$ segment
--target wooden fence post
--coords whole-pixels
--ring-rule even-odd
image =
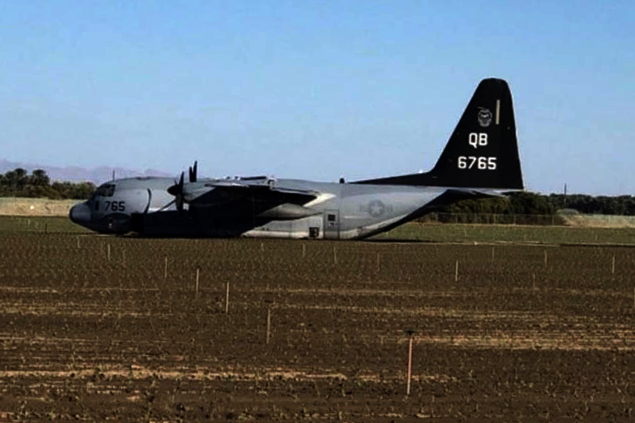
[[[266,344],[269,344],[270,340],[271,319],[271,307],[268,307],[267,320],[267,329],[266,340]]]
[[[408,396],[410,395],[411,385],[411,375],[412,361],[413,339],[414,338],[412,333],[411,332],[409,339],[409,346],[408,359],[407,380],[407,390],[406,395]]]
[[[459,272],[459,261],[457,258],[455,268],[455,282],[458,282]]]
[[[225,310],[225,314],[228,314],[229,310],[229,300],[230,284],[228,281],[226,284],[226,295]]]

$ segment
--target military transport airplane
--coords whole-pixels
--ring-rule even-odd
[[[123,234],[133,232],[146,236],[265,237],[344,239],[361,239],[383,232],[459,200],[500,195],[506,191],[523,190],[523,184],[511,94],[505,80],[491,78],[481,81],[434,168],[429,172],[352,182],[328,183],[266,177],[248,177],[219,179],[197,178],[196,162],[190,169],[187,183],[182,173],[178,182],[170,178],[150,177],[119,179],[101,185],[89,200],[73,207],[69,216],[73,222],[101,233]]]

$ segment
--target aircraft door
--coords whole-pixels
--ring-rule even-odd
[[[323,224],[324,238],[327,239],[339,239],[340,235],[339,233],[340,227],[339,210],[325,210],[324,213],[324,226]]]

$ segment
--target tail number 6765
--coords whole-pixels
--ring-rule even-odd
[[[496,157],[474,156],[458,156],[458,169],[465,169],[492,170],[496,170],[497,166]]]

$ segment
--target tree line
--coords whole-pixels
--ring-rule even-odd
[[[52,182],[44,170],[40,169],[35,170],[29,175],[25,169],[17,168],[0,175],[0,197],[17,197],[38,198],[61,199],[86,199],[90,197],[96,188],[94,184],[90,182],[73,183],[69,182]]]
[[[558,194],[545,195],[528,192],[518,192],[502,197],[495,197],[476,200],[464,200],[438,210],[439,213],[467,214],[480,214],[553,215],[559,213],[573,213],[613,215],[635,215],[635,197],[627,195],[613,197],[609,196],[595,196],[579,194],[570,195]]]
[[[572,195],[556,194],[544,195],[527,192],[519,192],[506,196],[472,200],[466,200],[435,210],[439,213],[458,214],[538,215],[553,215],[564,209],[571,209],[583,214],[626,215],[635,215],[635,197],[627,195],[613,197],[607,196],[595,196],[576,194]],[[23,168],[18,168],[0,175],[0,196],[59,199],[88,199],[96,189],[95,185],[90,182],[75,183],[67,182],[51,182],[49,177],[43,169],[34,170],[30,175]]]

